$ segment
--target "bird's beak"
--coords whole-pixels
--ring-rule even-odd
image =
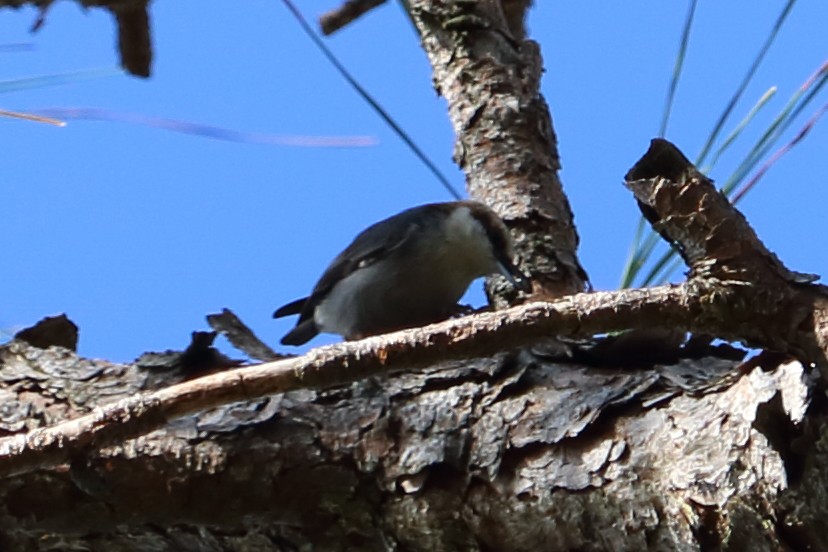
[[[507,278],[512,285],[519,290],[528,293],[532,290],[530,279],[524,274],[509,260],[500,260],[498,263],[499,270],[502,275]]]

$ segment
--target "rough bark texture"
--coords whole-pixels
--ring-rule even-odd
[[[777,550],[805,543],[819,551],[828,545],[822,530],[826,469],[822,405],[811,404],[812,381],[799,363],[747,364],[711,357],[646,368],[631,357],[625,369],[560,363],[541,347],[482,360],[439,366],[422,373],[373,378],[325,392],[299,391],[219,408],[177,421],[163,430],[89,456],[80,455],[64,466],[0,480],[0,545],[3,550],[419,550]],[[125,398],[140,390],[169,383],[164,374],[129,366],[82,360],[62,348],[40,350],[17,341],[0,350],[0,378],[4,383],[1,428],[8,433],[34,428],[86,412],[94,405]]]
[[[396,370],[429,366],[444,361],[494,355],[498,352],[547,341],[551,335],[577,337],[631,329],[667,328],[680,336],[686,331],[745,342],[797,356],[827,366],[825,350],[815,346],[814,328],[802,324],[810,319],[807,309],[796,310],[795,306],[805,299],[825,293],[821,286],[795,284],[797,289],[777,285],[769,291],[753,282],[735,283],[709,279],[696,279],[683,286],[584,294],[548,303],[535,303],[495,313],[486,313],[429,326],[313,350],[304,356],[223,372],[165,388],[153,393],[133,396],[67,422],[0,439],[0,476],[21,473],[46,467],[164,426],[178,417],[235,401],[263,399],[271,394],[301,389],[324,389]],[[182,356],[190,370],[208,362],[220,366],[234,366],[229,360],[204,349],[204,335],[196,332],[193,344]],[[770,306],[780,306],[779,314],[764,304],[770,298]],[[767,267],[760,263],[754,269],[759,275]],[[39,332],[25,331],[17,335],[31,335]],[[781,270],[779,262],[770,268]],[[43,343],[42,336],[34,342]]]
[[[436,2],[432,0],[410,0],[409,10],[432,66],[435,90],[447,100],[449,117],[456,133],[455,159],[466,174],[469,195],[491,206],[511,228],[521,266],[533,277],[535,295],[547,298],[583,291],[588,279],[576,258],[578,239],[571,210],[558,176],[560,166],[555,135],[548,106],[539,91],[542,66],[540,48],[536,42],[524,39],[522,22],[528,2],[509,2],[505,13],[499,1],[463,2]]]
[[[825,287],[811,284],[812,276],[791,272],[761,244],[747,223],[669,143],[657,140],[627,178],[650,222],[679,247],[694,271],[687,285],[575,296],[320,349],[303,357],[222,373],[170,387],[181,374],[81,361],[64,348],[38,349],[16,340],[0,354],[0,381],[5,381],[2,426],[12,436],[0,440],[0,465],[9,476],[0,481],[0,542],[12,550],[84,549],[101,550],[491,550],[819,550],[828,545],[821,529],[826,507],[823,487],[810,484],[825,480],[825,400],[813,373],[799,362],[767,353],[745,364],[713,356],[710,346],[679,346],[684,329],[737,339],[795,355],[825,366]],[[611,329],[669,327],[671,334],[611,339],[593,347],[548,341],[549,334],[587,335]],[[428,366],[423,373],[382,375],[385,367]],[[476,355],[489,357],[447,365],[436,360]],[[117,441],[156,428],[160,430],[121,445]],[[19,333],[44,346],[41,331]],[[165,387],[151,395],[135,395],[158,384]],[[174,419],[218,404],[209,411]]]
[[[828,314],[824,311],[828,298],[828,287],[814,283],[820,276],[791,271],[762,243],[745,218],[713,184],[711,180],[700,173],[672,143],[656,138],[643,158],[626,174],[626,183],[635,195],[643,214],[658,232],[678,250],[690,268],[688,284],[707,306],[702,316],[727,320],[733,329],[740,327],[746,331],[738,338],[752,345],[778,351],[785,351],[819,365],[828,376],[828,336],[825,324]]]
[[[260,551],[264,550],[445,551],[727,551],[828,550],[824,521],[828,512],[828,401],[811,363],[828,366],[828,291],[809,276],[790,271],[764,247],[744,220],[671,144],[657,140],[626,181],[652,225],[681,250],[693,273],[686,285],[579,295],[314,351],[309,355],[183,382],[191,372],[84,360],[33,331],[0,349],[0,547],[1,551]],[[471,194],[493,206],[510,224],[541,298],[583,290],[585,278],[575,256],[577,237],[557,173],[559,166],[549,111],[538,91],[541,62],[538,46],[523,36],[526,1],[411,0],[408,4],[458,135],[456,158],[467,173]],[[711,347],[702,336],[684,344],[684,329],[707,333],[775,350],[742,362],[726,347]],[[649,329],[592,343],[571,343],[550,336],[579,336],[630,328]],[[89,2],[132,13],[144,2]],[[60,342],[71,347],[78,337],[70,326]],[[385,374],[385,366],[410,371]],[[265,358],[273,352],[252,343]]]

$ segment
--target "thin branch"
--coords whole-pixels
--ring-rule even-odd
[[[420,328],[315,349],[303,356],[214,374],[96,408],[91,414],[50,427],[0,439],[0,475],[6,476],[64,463],[74,456],[150,432],[181,416],[232,402],[251,400],[296,389],[323,388],[345,384],[395,369],[412,369],[446,361],[491,355],[499,351],[528,344],[550,335],[584,336],[634,327],[648,327],[658,321],[681,327],[695,319],[688,308],[685,290],[680,287],[664,287],[647,290],[629,290],[578,295],[551,303],[532,303],[502,311],[486,313]]]
[[[0,117],[6,117],[24,120],[49,124],[60,127],[66,126],[65,122],[54,118],[44,117],[33,114],[12,111],[0,110]]]
[[[552,302],[538,302],[362,340],[317,348],[303,356],[214,374],[95,409],[91,414],[50,427],[0,439],[0,475],[10,475],[66,462],[69,458],[161,428],[172,419],[212,407],[298,389],[319,389],[345,384],[393,370],[409,370],[441,362],[486,356],[537,342],[551,336],[586,336],[623,330],[660,327],[705,334],[800,356],[804,360],[828,367],[828,287],[811,284],[815,278],[788,270],[760,241],[744,218],[670,142],[655,139],[649,150],[627,175],[627,185],[634,193],[646,217],[665,238],[678,245],[692,270],[692,278],[684,285],[572,295]]]
[[[286,355],[281,355],[272,350],[269,346],[262,341],[231,311],[225,308],[219,313],[208,315],[207,320],[210,326],[225,337],[234,347],[243,352],[253,359],[264,362],[279,360],[283,359]]]
[[[386,0],[346,0],[341,6],[322,15],[319,20],[320,27],[324,35],[328,36],[341,29],[369,11],[386,2]]]
[[[761,321],[751,320],[736,325],[722,310],[722,303],[709,301],[713,295],[697,284],[580,294],[548,303],[538,302],[410,330],[315,349],[303,356],[214,374],[97,408],[91,414],[50,427],[0,439],[0,476],[8,476],[65,463],[73,456],[142,435],[162,427],[175,418],[228,403],[251,400],[296,389],[320,389],[349,383],[393,370],[409,370],[441,362],[484,356],[536,342],[551,335],[586,336],[623,330],[664,327],[759,343],[763,338]],[[726,294],[720,285],[716,293]]]

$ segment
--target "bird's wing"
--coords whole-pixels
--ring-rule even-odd
[[[334,259],[319,279],[311,294],[303,304],[298,323],[312,317],[315,308],[337,283],[360,269],[367,267],[385,258],[391,253],[405,245],[416,230],[417,222],[412,220],[407,224],[385,225],[385,221],[375,224],[364,231],[343,251]],[[295,305],[292,303],[286,307]]]

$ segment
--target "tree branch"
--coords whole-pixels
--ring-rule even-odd
[[[664,287],[648,290],[627,290],[611,293],[582,294],[552,303],[534,303],[502,311],[485,313],[420,328],[315,349],[303,356],[214,374],[97,408],[91,414],[50,427],[0,439],[0,477],[64,463],[73,456],[144,434],[163,426],[178,417],[232,402],[250,400],[297,389],[320,389],[352,382],[395,369],[413,369],[443,361],[487,356],[554,335],[584,336],[634,327],[647,327],[657,321],[666,323],[690,320],[683,288]]]
[[[659,327],[705,334],[796,355],[805,361],[828,367],[828,288],[808,283],[809,279],[790,271],[762,245],[741,214],[668,141],[654,140],[649,150],[628,175],[628,186],[633,190],[646,215],[666,237],[681,248],[693,268],[693,277],[684,285],[575,295],[547,303],[534,303],[353,342],[318,348],[300,357],[215,374],[96,409],[92,414],[51,427],[0,439],[0,475],[18,473],[67,461],[73,455],[147,433],[178,417],[214,406],[300,389],[320,389],[339,385],[397,369],[412,369],[444,361],[480,357],[527,345],[551,336],[585,336],[631,329]]]
[[[532,275],[536,296],[552,298],[585,290],[587,278],[576,257],[578,239],[571,210],[558,176],[560,166],[555,135],[548,106],[540,93],[542,62],[539,45],[523,38],[522,21],[528,2],[514,1],[504,8],[499,1],[465,2],[436,2],[432,0],[411,0],[407,5],[432,66],[435,89],[448,101],[448,113],[456,135],[454,159],[466,173],[469,194],[492,207],[511,228],[522,268]]]
[[[386,2],[386,0],[345,0],[341,6],[322,15],[319,20],[320,27],[324,35],[330,35],[352,22],[369,11]]]
[[[152,53],[151,28],[148,5],[150,0],[81,0],[77,3],[84,8],[93,7],[104,8],[112,14],[117,24],[118,44],[121,66],[134,76],[147,77],[151,74]],[[0,9],[5,7],[18,8],[26,4],[30,4],[41,11],[32,31],[36,31],[44,24],[48,9],[52,3],[50,0],[0,0]]]
[[[828,353],[827,312],[828,287],[813,284],[819,276],[791,271],[763,244],[745,218],[713,184],[711,180],[699,172],[673,144],[656,138],[643,158],[627,173],[626,183],[635,195],[643,214],[660,234],[678,249],[691,270],[689,285],[707,289],[698,292],[702,300],[716,304],[718,311],[708,309],[711,316],[725,316],[742,340],[753,345],[773,350],[790,352],[807,361],[818,363],[826,376]]]
[[[484,356],[528,344],[553,335],[586,336],[628,329],[662,327],[712,334],[728,339],[761,344],[765,336],[760,327],[748,320],[734,327],[721,301],[711,302],[712,291],[693,285],[581,294],[549,303],[533,303],[498,312],[486,313],[416,329],[315,349],[304,356],[215,374],[97,408],[91,414],[51,427],[0,439],[0,475],[5,476],[66,462],[73,456],[141,435],[165,425],[175,418],[220,405],[259,398],[296,389],[319,389],[348,383],[396,369],[411,369],[445,361]]]
[[[656,549],[675,550],[692,538],[704,511],[741,512],[720,529],[739,550],[765,550],[751,544],[766,538],[773,525],[747,539],[728,534],[749,520],[770,520],[761,506],[794,480],[786,478],[787,460],[764,438],[757,415],[773,423],[800,423],[809,403],[810,379],[799,363],[748,365],[715,357],[673,359],[667,366],[638,361],[621,371],[612,354],[604,368],[552,357],[543,345],[491,358],[451,363],[418,372],[379,377],[324,392],[297,391],[201,412],[146,436],[86,456],[74,456],[68,465],[0,480],[0,542],[5,550],[227,550],[300,549],[376,551],[449,552],[491,550],[646,550],[646,543],[661,543]],[[0,379],[7,382],[0,423],[6,429],[15,410],[30,425],[78,413],[108,396],[127,396],[156,372],[81,359],[60,349],[38,350],[17,341],[0,349]],[[798,501],[796,513],[807,516],[813,505]],[[811,471],[806,475],[809,488],[823,481]],[[809,526],[819,536],[823,516]]]

